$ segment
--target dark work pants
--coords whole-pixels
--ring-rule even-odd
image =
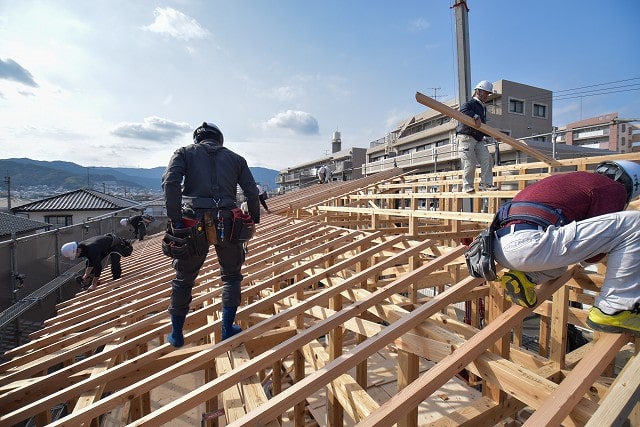
[[[225,240],[214,246],[216,251],[221,272],[221,278],[223,286],[222,295],[222,307],[238,307],[241,302],[241,284],[243,277],[241,269],[245,259],[245,254],[242,242],[230,242]],[[176,271],[176,278],[172,280],[172,287],[171,302],[168,310],[171,315],[185,316],[188,312],[192,299],[192,289],[206,256],[181,260],[175,259],[172,264]]]

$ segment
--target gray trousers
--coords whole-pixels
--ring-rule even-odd
[[[493,184],[493,175],[492,171],[493,161],[492,156],[483,141],[478,141],[473,137],[463,134],[458,134],[456,137],[458,148],[458,152],[462,162],[463,170],[463,185],[466,187],[474,187],[474,178],[477,165],[479,163],[481,168],[480,183]]]
[[[616,213],[602,215],[558,227],[550,226],[546,231],[524,230],[513,232],[500,238],[494,237],[494,253],[496,261],[504,267],[526,272],[536,283],[543,283],[551,279],[559,277],[571,264],[579,263],[599,254],[607,254],[606,263],[607,267],[603,285],[596,300],[595,305],[606,313],[612,314],[618,311],[632,309],[636,303],[640,303],[640,211],[625,211]]]

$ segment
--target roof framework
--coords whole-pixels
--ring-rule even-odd
[[[606,267],[601,263],[595,272],[574,265],[563,276],[538,288],[540,305],[534,311],[506,303],[500,287],[468,276],[459,239],[474,236],[489,222],[496,207],[526,185],[552,173],[590,169],[604,157],[561,161],[562,167],[552,171],[542,162],[495,168],[502,191],[472,195],[452,191],[461,181],[459,173],[415,174],[392,170],[354,181],[318,185],[267,200],[272,214],[264,216],[250,245],[243,273],[243,304],[237,315],[244,332],[218,343],[221,284],[215,252],[211,250],[193,291],[192,311],[186,318],[184,348],[176,349],[164,341],[170,327],[167,307],[174,270],[160,251],[161,234],[136,243],[133,255],[123,260],[123,277],[58,305],[58,313],[24,345],[4,354],[12,359],[0,366],[0,426],[13,425],[34,417],[38,425],[192,425],[202,423],[239,426],[250,425],[465,425],[590,426],[640,424],[637,402],[640,394],[638,340],[628,335],[594,333],[587,344],[567,353],[567,324],[585,328],[586,311],[569,303],[592,304]],[[533,352],[524,345],[534,317],[539,350]],[[438,211],[421,208],[425,201],[437,201]],[[621,157],[640,161],[638,154]]]

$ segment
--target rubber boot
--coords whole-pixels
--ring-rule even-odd
[[[222,326],[221,341],[229,338],[242,331],[242,329],[237,325],[233,324],[235,318],[237,307],[223,307],[222,312]]]
[[[172,315],[171,316],[172,330],[171,334],[167,335],[167,341],[177,348],[184,346],[183,328],[185,321],[185,316]]]

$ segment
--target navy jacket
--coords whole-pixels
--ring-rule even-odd
[[[477,115],[481,119],[482,123],[486,123],[486,108],[482,102],[475,98],[472,98],[461,106],[460,111],[461,112],[473,118]],[[459,123],[456,128],[456,133],[469,135],[478,141],[481,141],[486,134],[462,123]]]

